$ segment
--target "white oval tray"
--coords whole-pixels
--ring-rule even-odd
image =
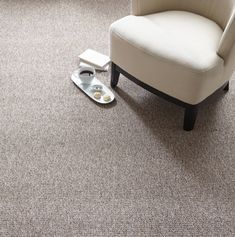
[[[78,70],[77,70],[72,74],[71,79],[85,94],[98,103],[103,104],[108,104],[114,101],[115,97],[111,90],[102,83],[95,77],[92,81],[92,82],[88,84],[80,78],[78,74]],[[96,86],[94,85],[99,85],[103,87],[101,94],[102,95],[100,99],[96,99],[94,96],[95,90],[94,92],[93,86]],[[105,101],[103,98],[104,94],[105,96],[106,94],[110,96],[111,99],[109,101]]]

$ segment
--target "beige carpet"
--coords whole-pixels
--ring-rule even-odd
[[[117,91],[115,91],[117,102],[110,106],[97,106],[75,87],[68,76],[77,68],[77,55],[89,47],[104,53],[108,54],[108,26],[116,19],[128,14],[130,5],[128,0],[20,0],[0,0],[0,236],[131,236],[135,237],[162,236],[234,236],[235,208],[235,86],[233,81],[231,91],[226,94],[222,91],[211,99],[201,108],[194,132],[186,132],[182,130],[183,109],[156,97],[121,76]],[[109,86],[109,73],[97,75],[105,84]]]

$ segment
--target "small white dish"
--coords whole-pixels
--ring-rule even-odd
[[[101,85],[93,85],[91,86],[91,90],[93,90],[95,92],[102,92],[103,88],[103,86]]]

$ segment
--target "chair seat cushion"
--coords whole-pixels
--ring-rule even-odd
[[[222,76],[223,75],[224,61],[217,53],[218,46],[222,36],[223,30],[214,22],[209,19],[193,13],[182,11],[168,11],[144,16],[135,16],[131,15],[123,18],[113,23],[110,28],[111,40],[110,56],[112,61],[126,71],[138,79],[151,86],[165,93],[189,104],[195,104],[199,103],[211,94],[224,83]]]
[[[159,58],[183,65],[192,69],[206,71],[220,62],[220,58],[217,54],[218,47],[223,31],[216,23],[202,16],[187,12],[181,11],[169,11],[145,16],[128,16],[114,23],[111,28],[113,33],[127,41],[131,44],[143,51]]]

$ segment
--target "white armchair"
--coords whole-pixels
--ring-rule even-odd
[[[111,86],[114,87],[117,85],[120,73],[150,91],[185,108],[184,130],[192,130],[194,126],[199,105],[220,88],[227,90],[229,89],[229,80],[234,70],[235,64],[235,11],[234,13],[235,0],[132,0],[132,14],[113,23],[110,28],[110,55],[112,62]]]

